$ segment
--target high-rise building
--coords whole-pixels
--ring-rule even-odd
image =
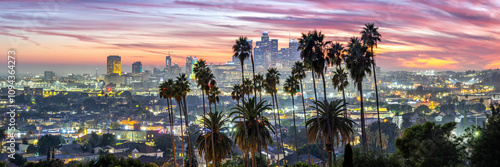
[[[289,49],[288,47],[289,55],[289,60],[292,61],[299,61],[300,59],[300,51],[298,51],[299,43],[298,44],[297,40],[291,39],[289,42]]]
[[[53,81],[55,78],[55,73],[52,71],[45,71],[44,73],[44,77],[45,81]]]
[[[132,64],[132,73],[137,74],[137,73],[141,73],[142,71],[142,63],[139,61],[135,62]]]
[[[197,61],[197,57],[195,56],[192,60],[192,62],[190,66],[189,65],[190,70],[190,73],[187,73],[189,78],[189,79],[193,80],[196,79],[195,74],[193,72],[194,66],[198,63]],[[188,68],[187,65],[186,68]]]
[[[191,74],[192,70],[192,68],[191,68],[193,64],[193,58],[191,56],[187,56],[189,57],[186,57],[186,67],[185,65],[186,69],[186,73],[187,75]]]
[[[111,55],[107,57],[107,75],[115,74],[117,75],[121,75],[121,57],[116,55]]]
[[[277,54],[278,54],[278,39],[272,39],[270,42],[270,46],[271,58],[268,58],[268,60],[272,60],[270,61],[274,63],[276,62],[280,60],[280,59]]]
[[[166,56],[166,68],[167,70],[171,68],[172,66],[172,61],[170,56]]]

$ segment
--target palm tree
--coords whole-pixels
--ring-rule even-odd
[[[370,48],[371,54],[370,58],[371,58],[373,77],[374,77],[376,101],[377,108],[378,128],[380,141],[380,145],[382,145],[382,136],[380,124],[379,102],[378,91],[378,86],[376,75],[376,66],[374,57],[375,55],[373,51],[373,47],[377,47],[377,43],[381,41],[381,35],[378,31],[378,27],[374,27],[374,23],[367,23],[369,24],[365,24],[365,26],[361,32],[360,32],[362,36],[361,39],[363,42],[363,46],[367,46]],[[380,152],[382,152],[382,147],[380,147]]]
[[[348,86],[347,73],[342,69],[341,64],[343,59],[345,59],[345,50],[343,46],[339,42],[335,42],[337,43],[331,45],[331,46],[328,50],[328,57],[329,61],[332,66],[334,65],[337,66],[336,70],[334,71],[334,75],[332,79],[332,83],[335,89],[340,90],[338,91],[342,90],[343,96],[343,100],[344,104],[347,104],[346,102],[345,95],[345,88]],[[345,112],[343,116],[347,117],[347,110],[346,105],[344,105]]]
[[[217,110],[217,106],[216,108],[218,101],[219,103],[219,96],[221,93],[219,90],[219,89],[215,83],[214,81],[212,85],[211,83],[209,95],[208,98],[209,102],[209,106],[210,104],[214,104],[215,108],[214,108],[216,112]],[[211,109],[211,106],[210,107]]]
[[[242,81],[242,85],[244,85],[244,60],[248,58],[251,54],[251,45],[249,45],[247,37],[239,37],[239,39],[235,41],[235,43],[232,48],[233,48],[233,53],[234,53],[233,57],[238,58],[240,61],[241,69]],[[245,166],[246,167],[248,166],[248,151],[247,153],[246,151],[244,160]],[[243,90],[243,94],[246,94],[244,88]],[[248,142],[247,143],[246,141],[245,146],[248,146]],[[245,126],[245,131],[248,131],[246,127]],[[244,98],[242,100],[244,103]],[[244,133],[247,134],[247,132]]]
[[[298,61],[297,61],[292,68],[292,74],[296,79],[300,81],[300,89],[302,97],[303,110],[304,120],[306,133],[307,135],[308,130],[306,122],[307,121],[307,117],[306,113],[304,95],[303,88],[303,84],[302,80],[306,77],[306,68],[304,64],[302,62]],[[310,151],[309,148],[309,142],[307,141],[306,143],[308,154],[309,165],[311,165]]]
[[[254,88],[259,92],[259,98],[261,101],[262,97],[261,94],[263,86],[264,78],[265,77],[261,74],[257,74],[254,79],[254,81],[256,84]]]
[[[326,60],[324,56],[324,47],[330,42],[324,42],[324,35],[316,30],[312,31],[307,34],[302,33],[302,38],[299,39],[299,48],[298,48],[301,52],[300,56],[304,63],[304,64],[308,64],[312,75],[315,94],[315,100],[318,101],[317,97],[315,81],[315,73],[322,77],[323,81],[324,93],[324,99],[326,102],[326,82],[324,78],[324,72]],[[330,128],[327,133],[331,136],[330,139],[333,139]],[[332,146],[331,150],[334,150],[333,145]],[[331,126],[327,126],[328,129]],[[329,164],[330,167],[333,164]],[[335,158],[334,156],[334,161],[336,161]],[[328,157],[329,159],[332,157]],[[318,110],[317,113],[318,115]]]
[[[205,99],[205,95],[206,93],[208,97],[209,86],[210,82],[214,80],[215,77],[214,76],[211,70],[206,65],[205,60],[201,59],[200,59],[197,64],[196,63],[193,69],[193,73],[195,74],[197,83],[202,93],[203,109],[203,116],[207,115],[206,114]],[[204,145],[207,146],[207,144]]]
[[[172,97],[176,100],[178,108],[179,108],[179,116],[181,124],[181,140],[182,158],[183,166],[185,166],[184,155],[185,155],[184,146],[184,133],[182,121],[182,95],[180,91],[181,87],[180,86],[177,82],[177,79],[172,86],[173,90],[172,93],[173,91]],[[175,147],[175,145],[172,146]]]
[[[343,145],[349,140],[349,136],[353,131],[353,126],[354,122],[351,120],[342,116],[343,110],[344,105],[341,100],[335,100],[330,102],[328,101],[314,101],[317,107],[313,106],[320,114],[313,117],[306,122],[309,128],[308,138],[312,141],[320,139],[324,139],[330,147],[327,146],[326,148],[328,152],[328,157],[333,157],[334,151],[330,148],[335,148],[331,145],[339,145],[341,140]],[[333,136],[338,140],[336,143],[330,141],[334,141],[334,139],[328,139],[332,137],[332,136],[328,135],[327,129],[332,129],[332,133],[337,134]],[[332,164],[331,158],[328,159],[328,164]],[[323,126],[331,126],[330,128]],[[313,118],[316,117],[316,119]]]
[[[184,114],[185,119],[184,119],[186,128],[187,127],[189,127],[189,123],[187,109],[186,99],[187,93],[191,91],[187,78],[186,74],[179,74],[176,81],[175,82],[176,87],[178,87],[178,91],[180,96],[182,99],[183,106],[184,112],[183,110]],[[189,132],[188,133],[188,146],[189,164],[187,165],[191,166],[194,155],[192,151],[192,147],[191,136]]]
[[[257,101],[256,97],[254,97],[243,103],[232,108],[231,116],[235,115],[233,121],[236,125],[236,130],[233,134],[235,141],[241,150],[245,152],[251,151],[252,157],[252,166],[256,166],[257,164],[255,157],[256,155],[255,153],[259,147],[267,148],[267,145],[273,143],[271,133],[275,133],[275,129],[266,117],[262,115],[263,111],[271,109],[270,105],[266,105],[267,102],[265,100],[261,101]],[[260,131],[257,131],[257,128],[248,128],[248,132],[244,132],[245,127],[259,127]],[[249,144],[249,147],[243,147],[247,140]]]
[[[247,94],[247,98],[250,98],[250,96],[252,89],[254,89],[251,79],[247,78],[244,81],[243,87],[245,94],[246,96]]]
[[[266,74],[266,80],[265,78],[266,86],[266,91],[271,94],[271,95],[273,102],[273,111],[275,106],[276,108],[274,117],[275,123],[279,124],[277,125],[280,131],[279,134],[281,139],[281,143],[283,146],[282,132],[281,123],[280,119],[278,102],[277,97],[277,91],[279,83],[279,79],[281,74],[278,72],[276,68],[269,68]],[[279,146],[278,135],[276,135],[277,148],[278,154],[278,160],[279,158]],[[278,119],[278,121],[276,121],[276,116]],[[284,147],[283,149],[282,148],[284,154]],[[279,163],[278,161],[278,165],[279,167]]]
[[[345,94],[345,90],[348,85],[347,74],[344,70],[339,67],[337,67],[332,78],[332,83],[334,88],[340,91],[341,90],[342,90],[343,100],[344,104],[348,104],[346,102]],[[344,109],[345,113],[344,112],[344,117],[347,117],[347,110],[346,105],[344,105]]]
[[[170,127],[170,132],[172,143],[174,163],[174,165],[175,167],[177,163],[176,160],[176,155],[175,140],[173,130],[173,123],[174,125],[173,119],[174,119],[172,106],[173,88],[174,83],[173,79],[169,79],[160,85],[160,98],[165,98],[167,101],[168,111]]]
[[[226,157],[231,154],[233,145],[232,141],[225,132],[229,130],[226,126],[226,124],[229,120],[225,118],[223,112],[214,111],[216,112],[210,112],[207,116],[203,116],[202,120],[205,127],[208,127],[205,129],[196,133],[202,133],[198,137],[196,141],[198,146],[199,155],[204,155],[206,159],[212,161],[214,167],[218,166],[222,160]],[[204,146],[208,143],[210,143],[210,146]],[[207,133],[208,130],[211,133]]]
[[[295,119],[294,104],[294,97],[300,88],[299,84],[296,78],[295,79],[293,75],[290,75],[285,81],[283,88],[286,93],[290,94],[292,101],[292,112],[294,129],[295,143],[295,148],[298,148],[297,139],[297,131]],[[296,154],[297,162],[299,161],[298,154]]]
[[[243,98],[242,89],[242,88],[240,84],[236,84],[232,86],[234,87],[233,88],[231,94],[232,99],[237,101],[237,104],[239,104],[239,100]]]
[[[366,76],[371,74],[371,62],[369,56],[372,52],[368,52],[368,48],[366,46],[362,46],[359,39],[360,38],[352,37],[348,45],[348,55],[345,60],[347,69],[349,70],[349,74],[354,83],[357,87],[360,95],[360,103],[361,125],[362,135],[361,140],[363,144],[363,151],[366,152],[368,151],[366,134],[365,127],[364,103],[362,88],[362,84],[363,80]]]

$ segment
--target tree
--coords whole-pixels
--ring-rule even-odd
[[[174,95],[173,88],[174,90],[174,83],[173,79],[168,79],[168,80],[161,84],[160,88],[159,93],[160,98],[165,98],[167,102],[168,109],[168,113],[170,126],[170,133],[172,145],[173,146],[172,149],[174,161],[174,166],[177,166],[177,159],[176,154],[175,141],[173,129],[174,119],[172,104],[172,98]]]
[[[240,59],[242,84],[244,87],[244,60],[246,60],[250,55],[251,57],[251,44],[248,43],[248,38],[246,37],[238,37],[240,38],[236,40],[234,45],[233,46],[233,57]],[[244,160],[245,162],[245,167],[248,166],[248,152],[247,153],[246,151]],[[245,95],[245,89],[243,88],[242,94]],[[248,147],[248,142],[247,143],[246,141],[245,146]],[[245,131],[248,131],[246,127],[245,126]],[[245,101],[243,96],[242,101]],[[247,132],[244,133],[247,134]]]
[[[15,153],[13,157],[14,158],[9,158],[9,161],[14,164],[18,166],[24,166],[24,165],[27,161],[27,159],[26,158],[22,158],[24,157],[20,154]]]
[[[8,167],[6,163],[7,162],[0,161],[0,167]]]
[[[116,144],[116,136],[113,134],[103,134],[100,138],[99,146],[105,146],[109,145],[112,146]]]
[[[187,109],[186,99],[187,93],[191,91],[187,78],[186,74],[178,74],[180,75],[176,78],[175,85],[176,90],[173,92],[179,92],[178,97],[182,99],[183,109],[183,113],[185,118],[184,121],[186,127],[189,127],[189,123]],[[194,156],[193,151],[190,133],[188,131],[188,153],[190,157],[193,157]],[[188,164],[190,167],[193,163],[193,159],[195,158],[189,158]]]
[[[50,148],[57,147],[61,144],[64,144],[64,140],[62,137],[62,136],[49,135],[45,135],[41,137],[40,138],[38,142],[38,151],[40,154],[41,155],[46,155],[46,154]]]
[[[306,33],[308,34],[302,33],[302,38],[299,38],[299,45],[298,50],[301,50],[300,56],[302,61],[311,72],[313,83],[314,93],[315,97],[315,101],[318,101],[316,88],[315,73],[319,72],[322,73],[322,69],[324,69],[319,67],[324,67],[325,62],[323,49],[322,47],[327,44],[318,45],[319,41],[323,42],[324,35],[320,33],[319,34],[316,30],[311,32]],[[322,140],[321,142],[323,145],[324,143]],[[316,114],[320,115],[318,112]],[[325,98],[326,100],[326,95]]]
[[[117,122],[113,121],[110,126],[110,129],[119,129],[120,128],[120,124]]]
[[[500,154],[500,142],[497,140],[500,136],[500,106],[495,107],[491,105],[491,114],[487,116],[487,121],[484,122],[482,127],[476,127],[468,130],[467,136],[469,140],[468,144],[472,154],[470,159],[472,166],[500,166],[500,162],[498,158]]]
[[[262,96],[261,96],[263,88],[264,80],[264,76],[261,74],[257,74],[254,79],[254,81],[256,84],[254,88],[259,92],[259,99],[262,100]]]
[[[387,145],[386,152],[388,152],[392,153],[396,152],[395,143],[396,137],[397,139],[399,132],[398,134],[399,129],[397,125],[393,123],[389,122],[380,122],[382,134],[383,136],[387,136]],[[371,124],[368,128],[368,130],[372,132],[372,134],[377,132],[378,128],[379,127],[375,124]]]
[[[293,128],[295,140],[295,145],[296,149],[298,147],[297,140],[297,130],[295,118],[294,101],[294,97],[295,95],[299,90],[300,89],[299,84],[296,78],[295,79],[293,75],[290,75],[286,80],[283,87],[284,91],[290,95],[291,97],[292,103],[292,107],[293,124]],[[296,158],[298,162],[299,161],[298,154],[296,154]]]
[[[256,166],[257,162],[255,158],[258,147],[262,147],[267,148],[267,145],[273,143],[271,133],[275,133],[275,129],[266,117],[262,115],[263,111],[271,109],[269,104],[265,106],[266,100],[255,102],[257,99],[254,97],[243,103],[232,108],[232,113],[231,111],[230,117],[234,116],[232,122],[236,124],[236,130],[233,135],[235,142],[243,152],[251,152],[252,156],[252,166]],[[245,134],[244,129],[245,127],[249,127],[247,131],[248,135]],[[245,147],[244,145],[247,141],[249,143],[249,147]],[[252,127],[260,127],[258,132],[257,128]],[[258,146],[259,143],[262,146]]]
[[[405,160],[405,164],[411,166],[455,166],[463,163],[461,158],[464,156],[465,152],[464,148],[460,147],[460,142],[452,133],[456,126],[456,122],[452,122],[441,125],[430,122],[427,122],[422,125],[416,125],[405,130],[403,137],[396,139],[396,143],[395,143],[398,153],[402,155]]]
[[[426,105],[422,105],[418,106],[418,107],[414,109],[414,112],[422,114],[426,114],[431,112],[431,109]]]
[[[278,103],[277,96],[277,87],[279,84],[279,78],[281,74],[280,74],[276,68],[269,68],[267,71],[265,81],[266,92],[267,92],[271,95],[272,99],[273,109],[276,112],[272,113],[274,114],[274,119],[275,125],[279,130],[279,135],[277,134],[275,138],[276,140],[277,150],[277,155],[279,160],[279,139],[280,137],[282,139],[282,134],[281,119],[280,119]],[[281,139],[282,146],[283,144],[283,139],[282,141]],[[279,166],[279,161],[278,161],[277,165]],[[279,119],[277,121],[276,117],[277,118]],[[283,150],[284,153],[284,147],[282,150]],[[278,131],[275,132],[278,133]]]
[[[96,102],[95,100],[91,98],[88,98],[83,101],[83,106],[84,106],[86,110],[92,110],[97,108]]]
[[[346,144],[344,153],[343,167],[353,167],[353,151],[351,146],[348,142],[348,144]]]
[[[206,116],[202,118],[204,126],[208,128],[197,132],[200,133],[196,141],[198,147],[199,155],[204,155],[206,159],[212,161],[213,166],[218,166],[222,160],[226,157],[231,154],[233,145],[232,141],[225,132],[229,131],[225,124],[229,121],[226,117],[225,119],[222,112],[214,111],[216,112],[211,112]],[[209,146],[205,146],[206,143]]]
[[[28,162],[25,166],[26,167],[55,167],[68,166],[64,164],[64,161],[57,159],[55,160],[50,160],[44,161],[40,160],[36,163],[32,162]],[[76,160],[75,162],[77,162]]]
[[[32,144],[31,144],[27,147],[26,152],[26,153],[31,154],[37,153],[38,150],[36,146]]]
[[[382,142],[382,135],[380,125],[379,101],[378,92],[378,86],[376,75],[376,70],[375,55],[373,51],[374,47],[377,47],[378,42],[382,41],[381,40],[381,35],[378,31],[378,27],[374,27],[374,23],[367,23],[369,24],[365,24],[365,26],[361,32],[360,32],[362,36],[361,39],[363,43],[363,46],[367,46],[370,48],[371,54],[369,54],[369,58],[371,58],[372,69],[373,73],[375,89],[376,100],[377,110],[377,115],[379,131],[380,142]],[[382,149],[379,150],[382,151]]]
[[[314,141],[319,139],[323,139],[326,141],[328,156],[328,164],[332,165],[332,156],[334,156],[334,150],[330,148],[332,148],[339,145],[339,143],[345,144],[349,140],[349,136],[353,133],[353,127],[354,121],[351,120],[342,116],[344,110],[343,108],[345,104],[343,104],[342,100],[336,100],[332,101],[313,101],[319,107],[315,108],[319,113],[319,115],[313,116],[307,122],[309,129],[308,137],[310,141]],[[328,129],[331,129],[331,133],[336,134],[333,140],[329,138],[334,137],[327,134]],[[324,126],[332,126],[329,128]],[[337,141],[333,143],[330,141],[336,141]],[[319,123],[316,121],[320,121]]]
[[[302,62],[298,61],[297,61],[292,68],[292,74],[300,83],[300,88],[302,100],[303,114],[304,118],[305,130],[305,134],[307,134],[307,123],[306,125],[307,117],[305,107],[305,103],[303,89],[303,84],[302,80],[306,77],[306,68],[304,64]],[[308,156],[309,164],[311,164],[310,152],[309,147],[309,143],[310,142],[306,141],[307,151]],[[307,136],[306,139],[307,141]]]
[[[213,84],[211,84],[208,98],[209,104],[214,104],[215,110],[216,112],[217,110],[217,103],[219,103],[219,96],[221,93],[219,90],[218,86],[217,86],[214,81]]]
[[[162,134],[158,136],[157,136],[154,142],[154,145],[156,149],[160,149],[160,150],[164,151],[164,153],[163,157],[165,157],[172,152],[170,151],[172,150],[174,145],[173,144],[171,136],[173,135],[169,134]],[[175,154],[172,155],[175,156]]]
[[[363,80],[366,76],[371,74],[371,69],[370,52],[367,51],[368,47],[362,46],[358,38],[353,37],[348,44],[348,55],[346,58],[346,66],[349,71],[350,76],[354,83],[357,87],[360,95],[360,104],[361,126],[362,135],[361,137],[361,141],[363,145],[363,151],[366,152],[368,151],[367,142],[367,138],[365,128],[364,102],[363,97],[362,84]]]

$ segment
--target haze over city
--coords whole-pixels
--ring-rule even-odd
[[[268,31],[270,36],[280,40],[279,47],[284,47],[288,38],[295,39],[299,38],[301,33],[316,29],[326,34],[326,40],[337,41],[345,44],[349,38],[358,34],[363,24],[372,22],[381,27],[384,37],[377,50],[378,64],[382,69],[391,71],[432,69],[437,71],[448,70],[486,69],[499,67],[500,34],[500,7],[500,1],[329,1],[312,1],[302,0],[280,1],[143,1],[112,1],[101,0],[88,2],[82,1],[2,1],[0,16],[0,44],[5,49],[14,47],[18,49],[19,59],[19,71],[24,72],[36,72],[42,70],[66,71],[76,73],[95,73],[94,68],[100,68],[99,73],[105,73],[103,60],[109,55],[120,55],[124,65],[129,66],[139,59],[147,68],[160,67],[165,56],[172,51],[173,62],[183,66],[186,56],[195,56],[206,59],[211,63],[221,64],[231,59],[232,53],[231,47],[235,37],[245,36],[255,41],[260,37],[262,31]],[[6,63],[3,58],[0,63]]]

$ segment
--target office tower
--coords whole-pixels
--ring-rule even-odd
[[[268,58],[268,60],[272,60],[270,61],[274,63],[280,60],[278,57],[278,39],[272,39],[270,42],[270,47],[269,47],[271,54],[271,58]]]
[[[167,70],[171,68],[172,66],[172,62],[170,61],[172,61],[170,56],[166,56],[166,68]]]
[[[255,47],[254,50],[254,59],[256,67],[262,69],[267,69],[267,65],[269,60],[267,58],[271,57],[270,56],[270,45],[269,36],[267,31],[264,31],[262,32],[261,41],[256,41]]]
[[[45,81],[53,81],[55,78],[55,73],[52,71],[45,71],[44,73],[44,77]]]
[[[117,75],[121,75],[121,57],[116,55],[111,55],[107,57],[107,75],[115,74]]]
[[[192,70],[192,67],[191,69],[193,62],[193,58],[191,56],[187,56],[189,57],[186,57],[186,67],[185,65],[186,69],[186,73],[187,75],[191,74]]]
[[[299,61],[300,59],[300,51],[298,51],[299,43],[298,44],[297,40],[291,39],[289,42],[289,49],[288,47],[289,55],[290,59],[288,60],[293,61]]]
[[[141,73],[142,71],[142,63],[139,61],[135,62],[132,64],[132,73],[137,74],[137,73]]]
[[[187,73],[189,78],[187,78],[193,80],[196,79],[196,77],[194,73],[193,72],[194,67],[197,63],[197,57],[195,56],[192,60],[192,62],[189,69],[190,69],[190,73]],[[186,69],[188,68],[186,65]]]

